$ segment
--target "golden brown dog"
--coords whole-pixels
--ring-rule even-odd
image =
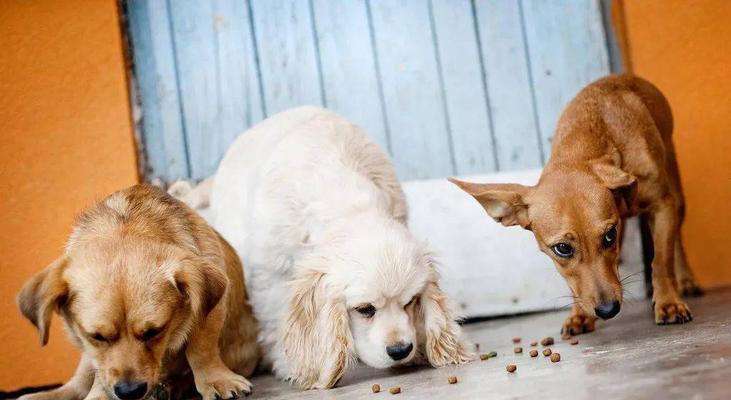
[[[152,397],[165,385],[170,386],[174,398],[193,383],[203,399],[234,398],[250,392],[251,384],[243,377],[251,374],[258,360],[257,325],[247,301],[242,266],[233,249],[201,218],[185,205],[154,186],[138,185],[114,193],[79,216],[67,244],[65,254],[25,284],[18,297],[19,310],[39,329],[42,344],[47,342],[52,311],[62,316],[70,335],[84,353],[73,379],[58,389],[28,396],[27,399],[137,399]]]
[[[697,291],[693,277],[687,266],[679,231],[684,212],[684,203],[672,139],[673,122],[669,104],[660,91],[647,81],[630,75],[604,77],[584,88],[568,105],[560,117],[554,137],[551,156],[536,186],[530,187],[514,184],[477,184],[451,180],[478,200],[492,218],[506,226],[518,225],[533,232],[541,250],[552,258],[560,274],[565,278],[577,301],[563,327],[563,333],[576,334],[593,330],[596,317],[610,319],[619,312],[623,294],[618,272],[619,241],[624,217],[644,213],[649,217],[655,252],[652,268],[653,301],[656,324],[683,323],[692,319],[688,305],[680,298],[680,293]]]

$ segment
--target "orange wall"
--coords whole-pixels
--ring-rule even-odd
[[[73,372],[78,355],[62,332],[60,320],[54,317],[49,345],[40,348],[38,336],[30,323],[22,319],[14,303],[14,297],[25,280],[60,254],[74,216],[80,209],[109,192],[138,181],[118,15],[115,0],[0,0],[0,255],[0,383],[0,390],[65,381]]]
[[[627,68],[655,83],[668,98],[675,117],[675,140],[687,204],[687,216],[683,232],[690,264],[701,284],[707,287],[731,283],[731,181],[731,0],[656,0],[628,1],[614,0],[619,2],[615,21],[618,31],[625,33],[624,50]]]

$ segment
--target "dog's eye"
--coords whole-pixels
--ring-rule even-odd
[[[613,246],[616,241],[617,237],[617,233],[616,226],[612,226],[604,235],[602,240],[602,244],[604,248],[609,248]]]
[[[89,336],[92,338],[92,339],[98,342],[108,342],[108,339],[101,334],[99,333],[94,333]]]
[[[360,306],[356,308],[356,312],[357,311],[362,315],[368,318],[369,318],[373,317],[376,312],[376,308],[371,304],[367,304],[367,305]]]
[[[146,342],[151,340],[155,338],[161,333],[162,329],[156,328],[152,328],[145,331],[144,331],[141,337],[140,337],[142,341]]]
[[[564,258],[570,258],[574,255],[574,250],[572,246],[566,243],[561,242],[551,247],[552,251],[558,256]]]

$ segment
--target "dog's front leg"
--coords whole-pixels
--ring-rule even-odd
[[[225,365],[220,356],[219,344],[219,337],[223,323],[224,309],[219,306],[206,317],[199,329],[195,329],[191,335],[189,344],[186,349],[186,357],[193,372],[196,389],[201,395],[203,400],[226,399],[231,399],[250,394],[252,386],[248,380],[232,371]]]
[[[108,400],[113,396],[108,395],[104,388],[100,377],[94,377],[93,384],[90,389],[87,396],[82,399],[87,400]]]
[[[94,381],[94,371],[90,359],[86,354],[82,354],[82,356],[73,377],[61,387],[51,390],[43,392],[26,395],[19,398],[19,400],[80,400],[85,398],[89,392]]]
[[[652,268],[653,299],[656,324],[683,323],[693,319],[689,308],[685,302],[681,299],[676,287],[675,270],[675,249],[678,232],[678,219],[674,199],[668,195],[657,204],[651,217],[651,222],[653,241],[655,251]]]
[[[574,304],[572,307],[570,316],[564,321],[561,331],[561,335],[575,335],[592,332],[595,328],[596,317],[588,315],[578,304]]]

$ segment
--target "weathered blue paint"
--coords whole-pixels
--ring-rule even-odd
[[[573,1],[543,0],[521,0],[525,27],[539,128],[543,149],[550,149],[551,140],[557,120],[565,104],[573,98],[579,90],[589,82],[609,73],[609,63],[606,45],[597,45],[606,43],[599,0]]]
[[[385,149],[389,148],[388,134],[378,91],[378,79],[374,54],[371,50],[373,45],[369,32],[368,14],[365,1],[350,2],[339,0],[312,0],[313,10],[321,63],[324,94],[328,108],[334,110],[360,126]]]
[[[130,36],[134,46],[134,62],[135,76],[142,108],[142,127],[144,134],[143,143],[150,170],[145,172],[169,181],[179,178],[185,178],[190,175],[177,81],[173,42],[171,36],[167,1],[130,0],[127,4]]]
[[[288,0],[250,0],[259,56],[261,76],[266,108],[268,115],[299,105],[324,105],[315,44],[311,12],[308,1]]]
[[[495,151],[489,115],[478,42],[473,19],[471,0],[441,1],[430,0],[435,36],[435,42],[441,64],[443,85],[452,141],[454,148],[455,174],[461,175],[491,172],[497,170]]]
[[[450,148],[449,129],[446,118],[439,76],[436,51],[433,42],[428,3],[405,0],[392,1],[373,1],[369,3],[381,76],[381,81],[390,134],[391,149],[397,172],[402,179],[424,178],[450,175],[454,173],[453,162]]]
[[[542,165],[542,154],[538,134],[534,108],[532,102],[532,89],[522,30],[519,3],[512,1],[476,1],[475,8],[487,86],[487,92],[496,146],[498,166],[499,170],[512,170],[538,167]]]
[[[241,132],[268,115],[301,104],[325,105],[359,124],[393,156],[400,178],[411,179],[539,167],[547,157],[554,125],[561,109],[580,87],[609,71],[605,30],[599,0],[570,1],[530,0],[511,1],[485,0],[131,0],[127,3],[137,79],[143,111],[143,136],[152,175],[168,180],[180,177],[202,178],[212,173],[230,142]]]

